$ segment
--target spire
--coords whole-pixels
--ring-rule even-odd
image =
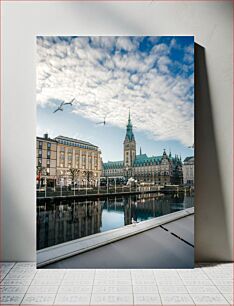
[[[127,128],[125,140],[129,140],[130,141],[135,140],[132,128],[132,126],[130,112],[130,107],[129,110],[129,114]]]
[[[140,146],[140,155],[142,155],[142,151]]]

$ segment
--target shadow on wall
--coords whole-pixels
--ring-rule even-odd
[[[218,157],[216,140],[214,130],[214,125],[212,113],[212,103],[210,94],[209,83],[207,72],[205,52],[205,48],[195,43],[195,152],[196,156],[195,177],[196,190],[195,195],[195,251],[196,261],[227,261],[232,259],[232,248],[229,242],[228,225],[227,223],[224,202],[225,201],[222,186],[222,182]]]

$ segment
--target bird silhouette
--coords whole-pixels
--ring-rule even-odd
[[[74,98],[69,102],[67,102],[62,105],[71,105],[72,107],[74,100],[75,102],[75,98]]]
[[[105,116],[103,121],[101,122],[95,123],[97,124],[101,124],[106,125],[106,116]]]
[[[64,103],[63,101],[58,107],[58,108],[53,111],[53,113],[56,113],[58,111],[63,111],[63,107]]]
[[[63,106],[67,105],[71,105],[72,107],[74,100],[75,102],[75,98],[73,98],[70,102],[66,102],[64,101],[59,105],[57,109],[52,112],[55,113],[58,111],[63,111]]]

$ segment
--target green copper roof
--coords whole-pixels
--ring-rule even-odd
[[[122,162],[124,161],[109,161],[105,163],[103,163],[103,167],[105,170],[108,169],[116,169],[123,168],[124,163]]]
[[[131,118],[130,116],[130,112],[129,110],[129,115],[127,127],[126,133],[125,140],[129,140],[130,141],[135,140],[132,128]]]
[[[133,167],[137,167],[150,165],[155,164],[160,164],[163,158],[163,154],[162,156],[154,156],[148,157],[147,154],[139,154],[138,156],[137,154],[134,162]],[[111,169],[120,169],[124,167],[124,162],[122,161],[109,161],[105,163],[103,163],[103,168],[104,170]],[[183,164],[178,156],[173,157],[171,156],[172,157],[167,157],[173,164],[174,166],[181,165]]]
[[[139,154],[141,155],[136,155],[136,158],[134,162],[134,166],[139,166],[149,164],[155,163],[157,164],[161,162],[162,156],[153,156],[149,157],[145,154]]]

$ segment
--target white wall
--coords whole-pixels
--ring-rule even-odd
[[[35,35],[42,35],[194,35],[197,43],[206,49],[199,48],[196,56],[202,59],[197,60],[197,75],[196,152],[197,156],[196,201],[196,260],[231,260],[232,256],[232,113],[232,6],[231,1],[180,1],[118,2],[65,2],[4,1],[2,5],[3,44],[2,61],[3,65],[2,118],[1,126],[2,136],[2,187],[1,225],[3,260],[35,260],[35,149],[36,123],[35,90]]]

